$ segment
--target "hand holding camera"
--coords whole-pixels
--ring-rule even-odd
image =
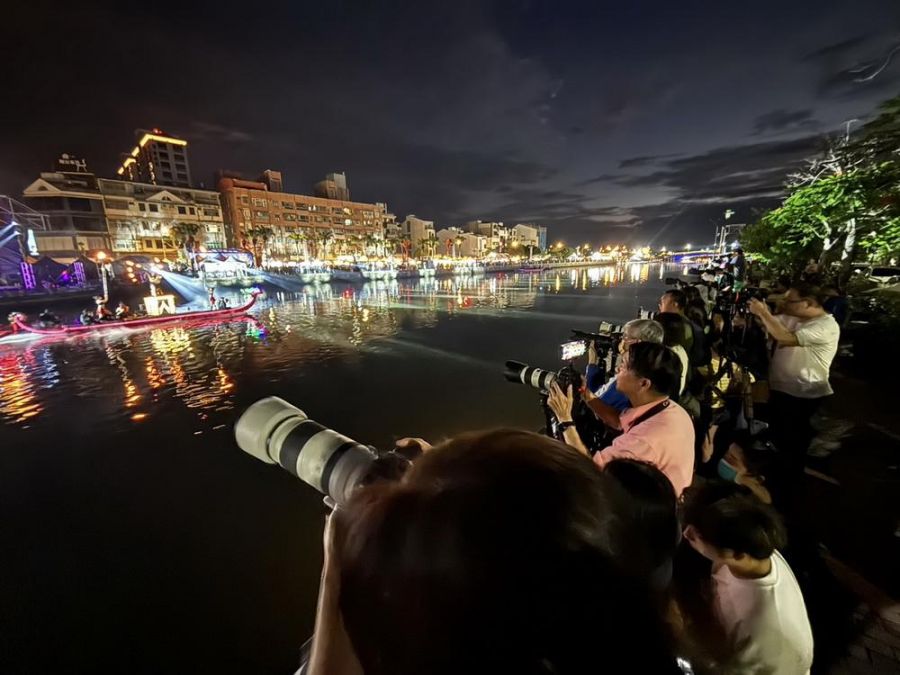
[[[557,382],[553,382],[551,386],[547,402],[556,417],[558,422],[563,423],[573,421],[572,411],[574,406],[575,396],[572,385],[568,385],[564,393]]]

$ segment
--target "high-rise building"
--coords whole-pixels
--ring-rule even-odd
[[[314,186],[314,195],[319,197],[344,201],[350,201],[350,192],[347,181],[346,174],[342,172],[336,173],[327,174],[324,180],[316,183]]]
[[[166,134],[157,128],[150,130],[136,130],[137,143],[130,153],[122,155],[122,164],[116,173],[126,180],[155,185],[165,185],[179,187],[191,187],[192,183],[187,149],[188,141]]]
[[[250,249],[254,233],[265,232],[268,254],[286,257],[297,257],[303,249],[332,254],[359,248],[375,249],[374,240],[383,240],[385,224],[394,220],[384,203],[365,203],[275,191],[270,188],[281,184],[281,173],[270,171],[263,181],[248,181],[231,174],[220,173],[218,188],[230,236],[229,245]],[[278,183],[271,180],[277,174]]]

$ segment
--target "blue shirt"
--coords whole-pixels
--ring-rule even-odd
[[[599,366],[588,364],[586,372],[586,385],[592,391],[596,392],[596,396],[603,402],[612,407],[619,412],[621,412],[631,407],[630,402],[626,396],[618,391],[616,384],[616,377],[614,376],[604,384],[597,381],[600,371]]]

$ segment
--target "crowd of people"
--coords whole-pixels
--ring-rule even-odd
[[[402,479],[365,486],[330,517],[325,536],[325,558],[311,659],[302,672],[315,674],[510,673],[809,673],[813,659],[813,636],[800,586],[783,552],[811,437],[810,418],[831,391],[828,372],[837,350],[840,325],[826,309],[828,295],[807,283],[793,283],[784,294],[722,308],[712,284],[699,283],[665,291],[655,317],[625,324],[614,375],[605,383],[598,378],[600,354],[591,346],[582,391],[552,385],[547,401],[558,423],[559,439],[512,429],[466,434],[433,447],[421,439],[405,439],[397,445],[419,453]],[[573,419],[573,408],[582,401],[614,434],[606,448],[587,447]],[[747,268],[741,254],[731,270],[734,287],[743,286]],[[745,344],[754,331],[761,337],[761,349]],[[723,387],[723,368],[734,386]]]

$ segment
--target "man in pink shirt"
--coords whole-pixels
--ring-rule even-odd
[[[638,343],[630,346],[617,367],[617,389],[628,397],[632,407],[622,413],[618,419],[603,419],[610,426],[622,429],[623,433],[614,440],[611,446],[593,455],[594,462],[601,467],[616,458],[635,459],[653,464],[668,477],[678,496],[692,483],[694,460],[694,430],[689,415],[676,403],[669,398],[680,384],[680,363],[677,356],[664,346],[650,343]],[[566,442],[585,454],[589,454],[574,426],[571,413],[574,396],[571,389],[564,394],[554,382],[548,402],[559,421]],[[585,392],[585,400],[590,407],[594,397],[589,392]]]

